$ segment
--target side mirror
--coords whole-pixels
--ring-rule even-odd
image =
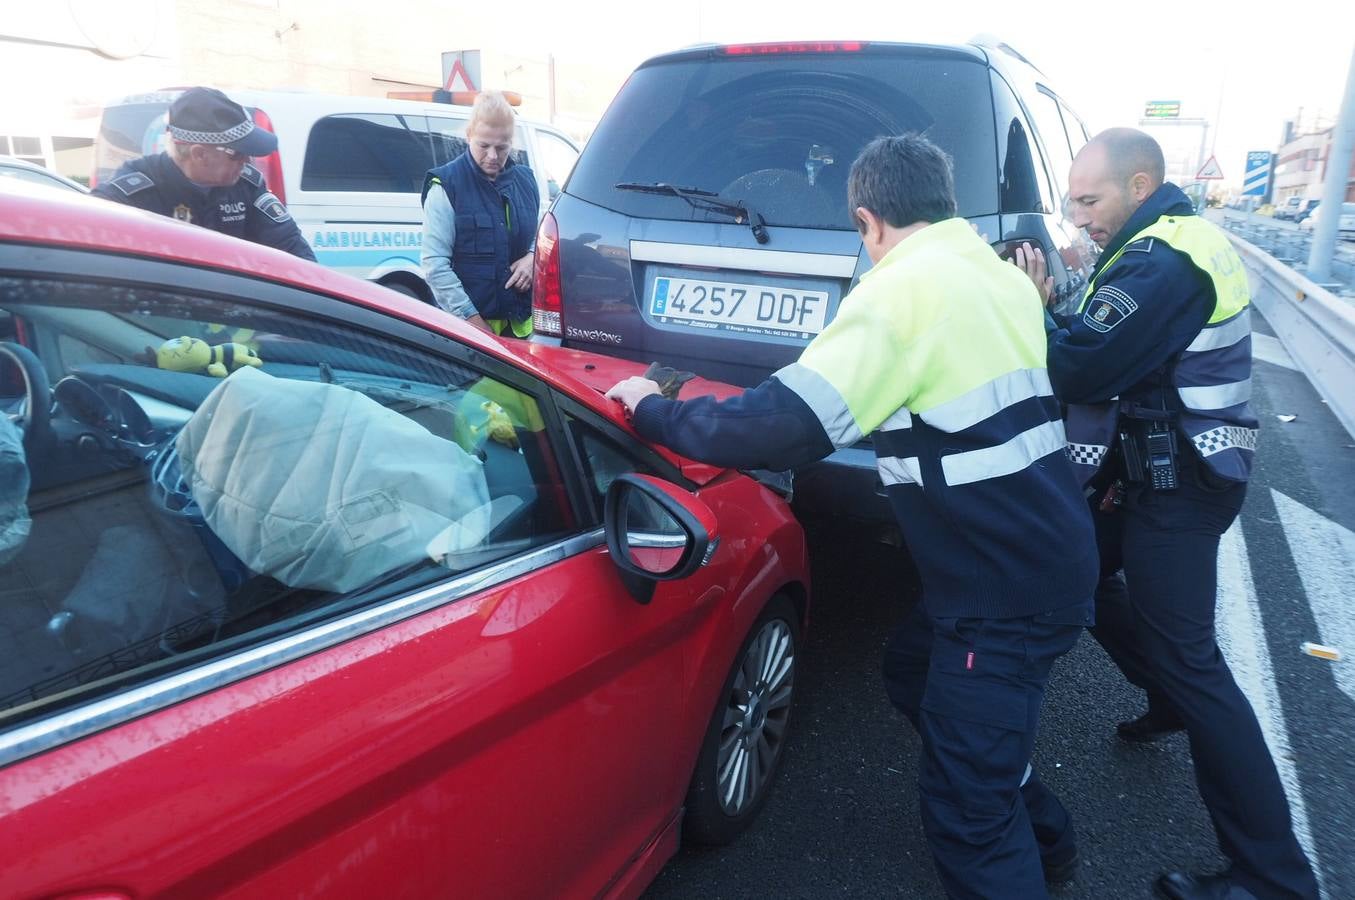
[[[605,531],[613,562],[620,568],[633,595],[641,603],[649,603],[656,582],[685,578],[704,565],[718,545],[715,516],[700,499],[661,479],[646,475],[623,474],[614,481],[608,491],[605,504]]]

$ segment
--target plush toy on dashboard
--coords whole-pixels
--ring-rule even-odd
[[[250,347],[239,343],[226,343],[218,345],[210,345],[199,339],[186,336],[165,341],[153,355],[155,365],[159,368],[172,371],[205,374],[221,378],[244,366],[261,367],[262,361]]]

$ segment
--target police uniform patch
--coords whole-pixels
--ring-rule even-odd
[[[264,177],[258,169],[251,164],[247,164],[243,167],[240,178],[257,187],[264,187]]]
[[[1143,238],[1126,245],[1123,252],[1151,252],[1153,245],[1154,239],[1150,237]]]
[[[1125,292],[1112,286],[1102,286],[1093,296],[1083,316],[1083,323],[1088,327],[1100,333],[1108,332],[1138,309],[1137,303]]]
[[[192,223],[192,213],[190,207],[184,204],[179,204],[172,210],[172,216],[174,219],[188,223]]]
[[[290,220],[290,215],[280,200],[270,192],[264,192],[254,202],[254,206],[275,222],[282,223]]]
[[[139,172],[130,172],[111,180],[109,184],[119,190],[126,196],[131,196],[141,191],[154,186],[154,182],[146,174]]]

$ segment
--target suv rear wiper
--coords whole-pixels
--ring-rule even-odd
[[[646,183],[624,182],[614,185],[615,189],[655,194],[668,194],[682,198],[694,208],[724,213],[733,217],[737,224],[748,223],[757,242],[762,245],[769,241],[765,219],[743,201],[732,201],[724,199],[714,192],[692,187],[681,187],[664,183]]]

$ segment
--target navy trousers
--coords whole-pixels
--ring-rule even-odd
[[[920,604],[887,643],[883,672],[890,699],[914,724],[923,743],[918,775],[921,819],[940,879],[951,898],[1047,898],[1041,860],[1064,861],[1074,852],[1073,828],[1067,812],[1029,766],[1047,679],[1054,660],[1074,646],[1083,625],[1052,623],[1047,616],[1000,619],[930,618]]]
[[[1197,462],[1182,470],[1179,489],[1165,493],[1132,487],[1118,512],[1094,515],[1104,572],[1123,567],[1123,578],[1104,578],[1097,592],[1095,636],[1131,682],[1147,691],[1153,707],[1175,710],[1187,729],[1198,789],[1210,815],[1221,848],[1231,862],[1230,876],[1260,898],[1318,898],[1318,890],[1312,869],[1293,833],[1287,799],[1250,703],[1238,687],[1214,640],[1218,543],[1241,509],[1247,485],[1213,480]]]

